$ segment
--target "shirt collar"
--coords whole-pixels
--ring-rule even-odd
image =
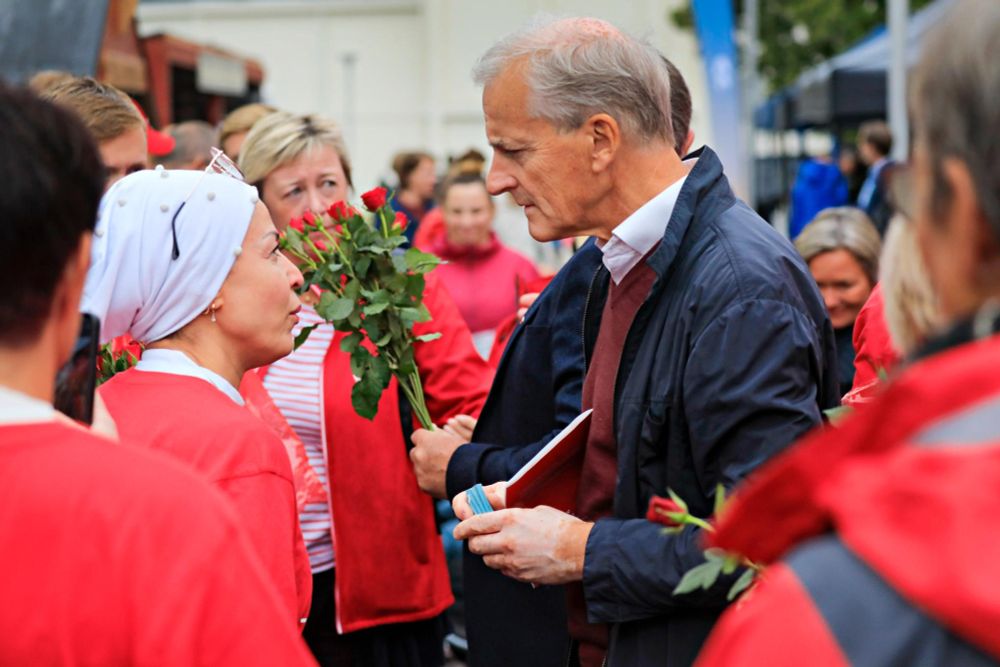
[[[55,420],[55,410],[51,404],[10,388],[0,385],[0,424],[7,425],[22,423],[49,422]]]
[[[218,374],[197,364],[189,357],[181,351],[159,348],[144,350],[141,358],[135,367],[138,371],[167,373],[198,378],[210,383],[239,405],[244,405],[244,400],[236,388]]]
[[[673,183],[630,215],[613,230],[611,238],[605,242],[597,239],[597,245],[603,253],[603,262],[611,274],[612,279],[617,285],[648,253],[663,238],[687,174]]]

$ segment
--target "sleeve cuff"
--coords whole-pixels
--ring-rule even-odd
[[[479,482],[478,475],[481,460],[486,453],[496,446],[479,443],[468,443],[459,447],[453,454],[448,463],[446,474],[446,491],[449,499],[453,499],[458,494]]]

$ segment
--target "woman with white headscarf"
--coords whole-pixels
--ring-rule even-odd
[[[113,377],[99,389],[125,443],[142,444],[182,460],[201,472],[231,499],[286,608],[290,622],[301,623],[307,614],[312,590],[309,566],[297,519],[295,492],[289,460],[281,440],[262,422],[247,411],[237,388],[246,370],[271,363],[291,352],[300,301],[294,290],[302,284],[302,275],[280,252],[278,234],[253,188],[227,175],[157,169],[127,176],[108,191],[102,202],[81,309],[101,318],[103,342],[129,332],[145,349],[137,367]]]

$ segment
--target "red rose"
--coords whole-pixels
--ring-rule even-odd
[[[394,218],[394,224],[399,225],[400,230],[405,230],[407,226],[408,222],[408,218],[404,213],[400,212],[396,212]]]
[[[312,212],[307,210],[302,217],[305,223],[318,229],[321,228],[321,222]]]
[[[358,215],[358,211],[342,200],[333,203],[328,210],[328,214],[333,218],[337,220],[345,220]]]
[[[320,239],[314,240],[314,244],[319,251],[326,252],[328,248],[324,241]]]
[[[668,527],[675,527],[683,525],[683,518],[688,514],[671,499],[657,496],[653,496],[650,500],[646,516],[646,519],[652,522],[659,523]]]
[[[375,212],[380,208],[385,205],[387,198],[387,190],[383,187],[377,187],[361,195],[362,200],[366,208],[371,212]]]
[[[297,231],[304,234],[304,222],[303,218],[297,217],[293,217],[290,221],[288,226]]]

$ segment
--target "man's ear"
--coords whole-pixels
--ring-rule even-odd
[[[603,113],[592,115],[585,123],[584,128],[588,137],[592,143],[591,158],[592,172],[597,173],[606,171],[613,162],[616,154],[621,144],[621,131],[617,121],[610,115]]]

